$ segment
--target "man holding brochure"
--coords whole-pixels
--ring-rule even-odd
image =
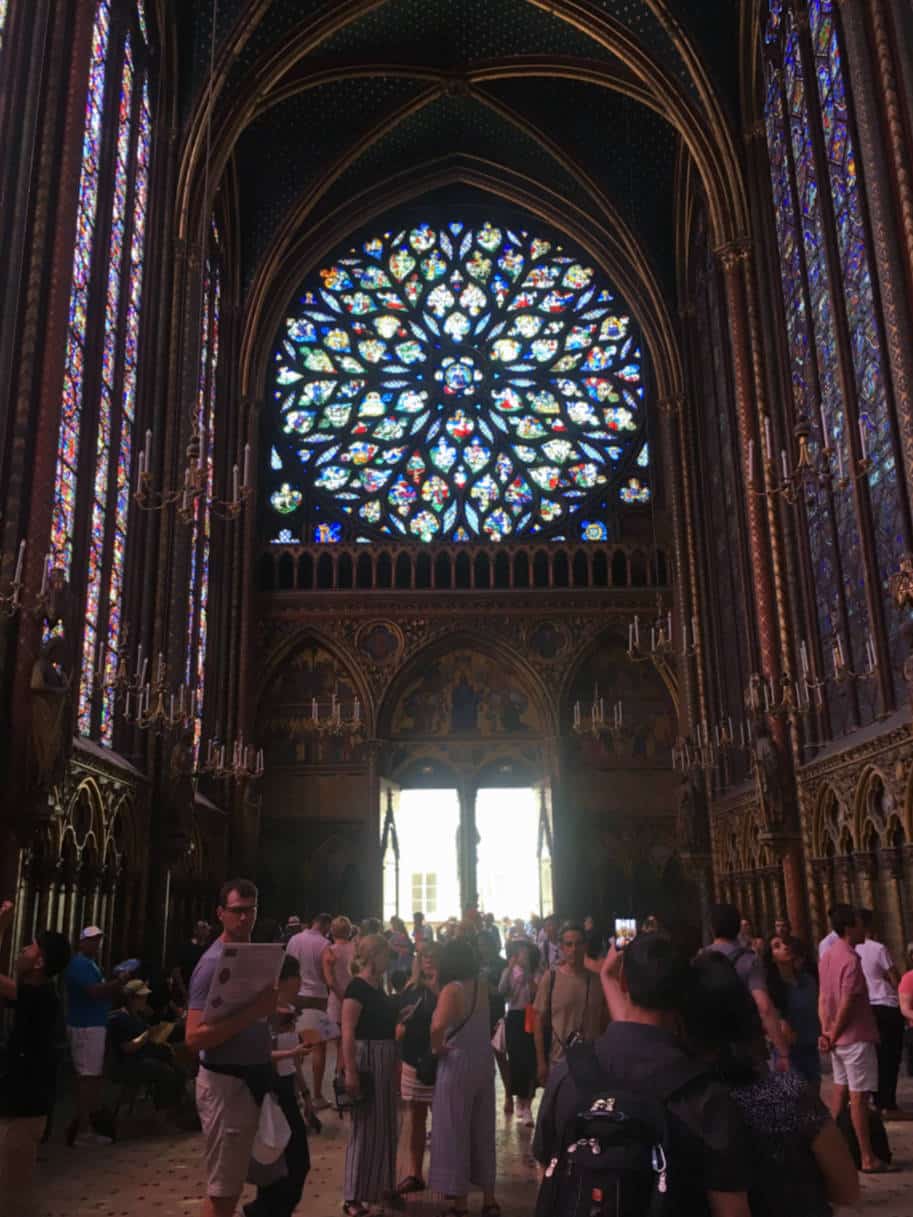
[[[243,1188],[260,1115],[260,1105],[272,1078],[270,1030],[267,1021],[277,1004],[277,981],[284,951],[281,944],[250,945],[251,933],[257,918],[257,887],[247,879],[232,879],[222,886],[217,914],[223,932],[201,958],[190,980],[186,1035],[187,1047],[200,1052],[201,1065],[196,1084],[197,1107],[204,1134],[208,1184],[201,1217],[232,1217]]]

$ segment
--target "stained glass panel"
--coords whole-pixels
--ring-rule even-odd
[[[219,358],[221,306],[221,276],[217,261],[211,256],[205,264],[201,326],[201,343],[196,412],[196,423],[201,439],[201,454],[206,480],[205,501],[196,500],[192,525],[190,579],[188,596],[186,682],[195,692],[198,712],[194,720],[194,749],[198,754],[202,731],[202,714],[205,689],[205,662],[208,637],[208,600],[210,584],[211,533],[212,519],[210,507],[213,498],[215,469],[214,460],[215,444],[217,373]],[[211,232],[214,251],[219,245],[218,231],[214,223]]]
[[[93,30],[91,59],[78,200],[77,229],[74,250],[62,402],[62,412],[55,479],[51,542],[52,562],[69,576],[73,553],[73,533],[76,507],[77,473],[84,388],[84,356],[91,270],[99,192],[99,178],[105,86],[110,28],[110,10],[108,0],[99,0]]]
[[[113,526],[114,538],[108,586],[108,613],[105,664],[106,682],[113,678],[119,649],[123,641],[123,585],[130,498],[130,475],[134,442],[140,311],[143,283],[143,270],[152,132],[152,120],[148,80],[144,79],[139,113],[135,160],[128,290],[123,345],[123,377],[121,393],[121,429],[116,472],[116,489]],[[106,688],[102,703],[101,726],[102,743],[113,743],[114,697],[110,688]]]
[[[269,506],[281,518],[297,518],[308,494],[343,530],[347,516],[360,535],[402,535],[422,541],[476,539],[499,541],[519,534],[566,529],[569,516],[580,520],[596,498],[637,505],[650,502],[649,454],[644,444],[644,384],[639,332],[598,272],[547,240],[488,222],[476,227],[456,220],[437,229],[426,224],[366,241],[322,271],[287,321],[275,358],[274,390],[277,432],[271,451]],[[336,539],[329,520],[322,540]]]
[[[8,7],[8,0],[0,0],[0,50],[2,50]]]

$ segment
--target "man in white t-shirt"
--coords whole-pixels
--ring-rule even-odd
[[[866,935],[865,940],[854,948],[860,957],[868,991],[870,1005],[877,1024],[880,1039],[876,1048],[878,1063],[878,1090],[876,1094],[876,1105],[885,1120],[913,1120],[913,1114],[898,1109],[896,1092],[899,1069],[902,1057],[904,1030],[904,1020],[900,1010],[898,993],[899,975],[887,948],[871,936],[873,915],[870,909],[859,909],[859,915]]]
[[[310,927],[293,936],[286,946],[287,953],[297,959],[300,967],[300,986],[296,1005],[299,1011],[297,1031],[320,1031],[325,1027],[330,987],[333,981],[333,958],[332,945],[327,936],[331,920],[328,914],[320,914],[312,920]],[[326,1041],[322,1039],[313,1044],[311,1055],[313,1070],[313,1105],[315,1110],[322,1110],[330,1106],[322,1092],[326,1063]]]

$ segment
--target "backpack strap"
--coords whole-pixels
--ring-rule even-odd
[[[688,1060],[664,1072],[661,1079],[661,1083],[656,1093],[660,1100],[664,1104],[686,1089],[694,1082],[699,1079],[709,1079],[710,1075],[706,1066],[697,1062]]]
[[[593,1043],[579,1043],[568,1048],[565,1053],[569,1075],[579,1095],[583,1092],[592,1092],[608,1081],[608,1076],[600,1063]]]

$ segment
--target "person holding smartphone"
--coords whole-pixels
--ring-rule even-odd
[[[563,1058],[566,1047],[573,1042],[592,1042],[601,1034],[608,1022],[608,1012],[598,979],[585,965],[586,935],[582,925],[567,922],[562,928],[559,939],[562,957],[560,963],[544,975],[538,985],[534,1005],[536,1014],[534,1035],[536,1050],[538,1084],[546,1085],[550,1068]]]

